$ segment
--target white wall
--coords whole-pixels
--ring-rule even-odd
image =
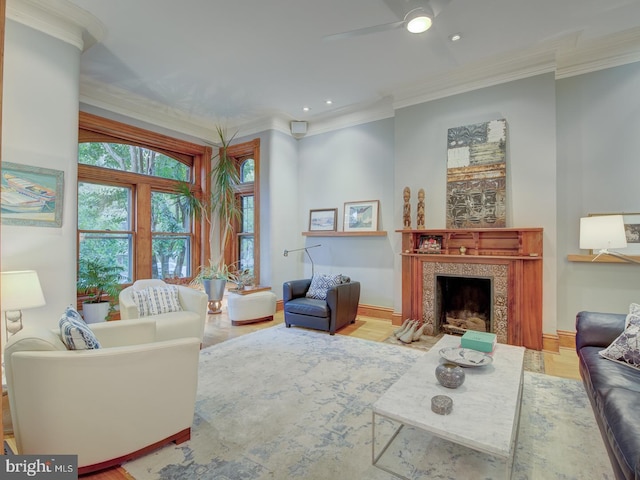
[[[558,196],[558,329],[573,331],[576,313],[583,310],[626,313],[630,302],[640,302],[640,266],[631,264],[574,263],[566,260],[567,254],[588,253],[579,249],[579,218],[590,213],[640,213],[640,98],[640,62],[557,81],[558,101],[558,165],[557,174]]]
[[[414,212],[418,188],[424,188],[426,195],[426,228],[444,228],[446,224],[446,186],[447,132],[449,128],[504,118],[507,122],[507,227],[544,227],[543,320],[543,332],[556,333],[556,259],[555,242],[556,236],[555,131],[555,82],[552,74],[533,77],[397,110],[395,119],[396,135],[395,195],[397,202],[394,214],[397,229],[402,227],[402,191],[405,186],[411,187]],[[400,257],[396,254],[396,275],[395,310],[400,312]],[[399,234],[394,244],[395,253],[401,252]],[[415,212],[412,222],[415,226]]]
[[[1,262],[3,271],[33,269],[38,272],[47,306],[23,311],[24,324],[34,323],[55,327],[66,306],[76,302],[76,252],[78,96],[80,51],[75,47],[11,20],[6,21],[3,105],[2,160],[27,165],[64,171],[64,205],[61,228],[11,226],[3,225],[1,232]]]

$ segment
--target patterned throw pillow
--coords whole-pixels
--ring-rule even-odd
[[[69,350],[77,350],[100,349],[100,344],[94,334],[86,324],[78,312],[72,306],[68,306],[61,317],[59,323],[62,341]]]
[[[151,310],[151,305],[150,300],[149,293],[147,289],[141,290],[133,290],[132,295],[133,299],[137,306],[138,314],[140,318],[152,315]]]
[[[632,303],[630,305],[629,311],[629,315],[627,316],[625,324],[626,329],[629,325],[629,320],[630,316],[640,316],[640,304]]]
[[[640,369],[640,316],[632,315],[627,315],[627,322],[628,325],[620,336],[609,345],[606,349],[599,352],[601,356],[607,359],[618,362],[636,369]]]
[[[172,312],[183,311],[179,299],[178,287],[174,285],[170,285],[165,287],[148,287],[147,290],[149,296],[149,300],[151,315],[157,315]]]
[[[342,275],[339,274],[335,275],[319,274],[321,275],[313,275],[310,287],[306,294],[306,298],[321,299],[326,299],[327,291],[341,283],[342,279]]]

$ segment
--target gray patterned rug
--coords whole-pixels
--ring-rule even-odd
[[[402,342],[392,334],[383,342],[385,343],[413,348],[425,351],[429,350],[442,338],[442,334],[434,336],[422,335],[418,341],[413,342],[406,344]],[[524,366],[525,371],[537,373],[545,373],[544,360],[544,356],[542,352],[529,349],[525,349]]]
[[[123,466],[137,480],[166,479],[200,479],[223,480],[257,479],[352,480],[391,480],[392,476],[371,465],[371,406],[409,367],[423,353],[419,350],[301,329],[276,326],[214,345],[201,352],[197,405],[191,440],[180,445],[171,445]],[[526,372],[518,443],[513,478],[519,480],[614,479],[602,441],[582,386],[579,382]],[[504,478],[503,465],[492,458],[406,428],[396,443],[401,450],[388,452],[383,458],[385,464],[404,470],[409,478],[456,479],[483,479]],[[433,373],[425,372],[426,380]]]

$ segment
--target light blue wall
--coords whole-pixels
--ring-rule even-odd
[[[558,329],[573,331],[576,312],[583,310],[626,313],[630,302],[640,302],[640,266],[629,264],[574,263],[566,260],[566,255],[579,253],[579,218],[592,213],[640,213],[640,90],[640,62],[565,79],[557,81],[558,113],[558,166],[557,170],[558,200]]]
[[[362,282],[361,303],[371,305],[389,307],[393,306],[394,256],[392,244],[395,238],[394,227],[394,156],[393,119],[387,119],[319,135],[307,137],[300,140],[298,166],[297,231],[289,240],[288,249],[319,244],[323,246],[309,250],[315,264],[315,273],[342,273]],[[343,230],[344,202],[380,200],[378,229],[387,231],[387,237],[303,237],[300,232],[308,230],[309,214],[310,209],[338,208],[338,230]],[[310,263],[306,260],[304,275],[309,276],[311,272]],[[304,260],[303,254],[297,254],[300,260]]]
[[[507,149],[507,227],[542,227],[544,231],[544,291],[543,332],[555,332],[556,286],[556,230],[555,137],[556,133],[555,92],[555,80],[551,73],[483,89],[405,108],[396,111],[395,124],[396,153],[394,195],[396,206],[394,213],[395,228],[402,227],[402,189],[408,185],[412,192],[412,205],[414,213],[418,188],[424,188],[426,195],[426,228],[444,228],[446,224],[446,186],[447,132],[449,128],[502,118],[506,119],[508,132]],[[395,311],[400,311],[400,257],[396,254]],[[393,251],[400,253],[400,237],[396,234]],[[415,213],[411,223],[415,225]]]

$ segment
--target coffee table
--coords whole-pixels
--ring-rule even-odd
[[[400,478],[406,477],[378,463],[404,426],[410,426],[465,447],[503,459],[506,464],[506,478],[511,478],[520,413],[523,378],[524,347],[497,344],[493,353],[493,361],[489,366],[465,368],[465,380],[463,385],[456,389],[450,389],[440,385],[435,376],[435,369],[439,363],[444,362],[439,353],[442,348],[460,346],[460,337],[445,335],[438,343],[416,361],[412,368],[385,392],[373,405],[372,450],[372,464]],[[387,418],[400,425],[376,455],[376,417]],[[431,409],[431,398],[436,395],[446,395],[453,400],[453,411],[447,415],[436,414]]]

